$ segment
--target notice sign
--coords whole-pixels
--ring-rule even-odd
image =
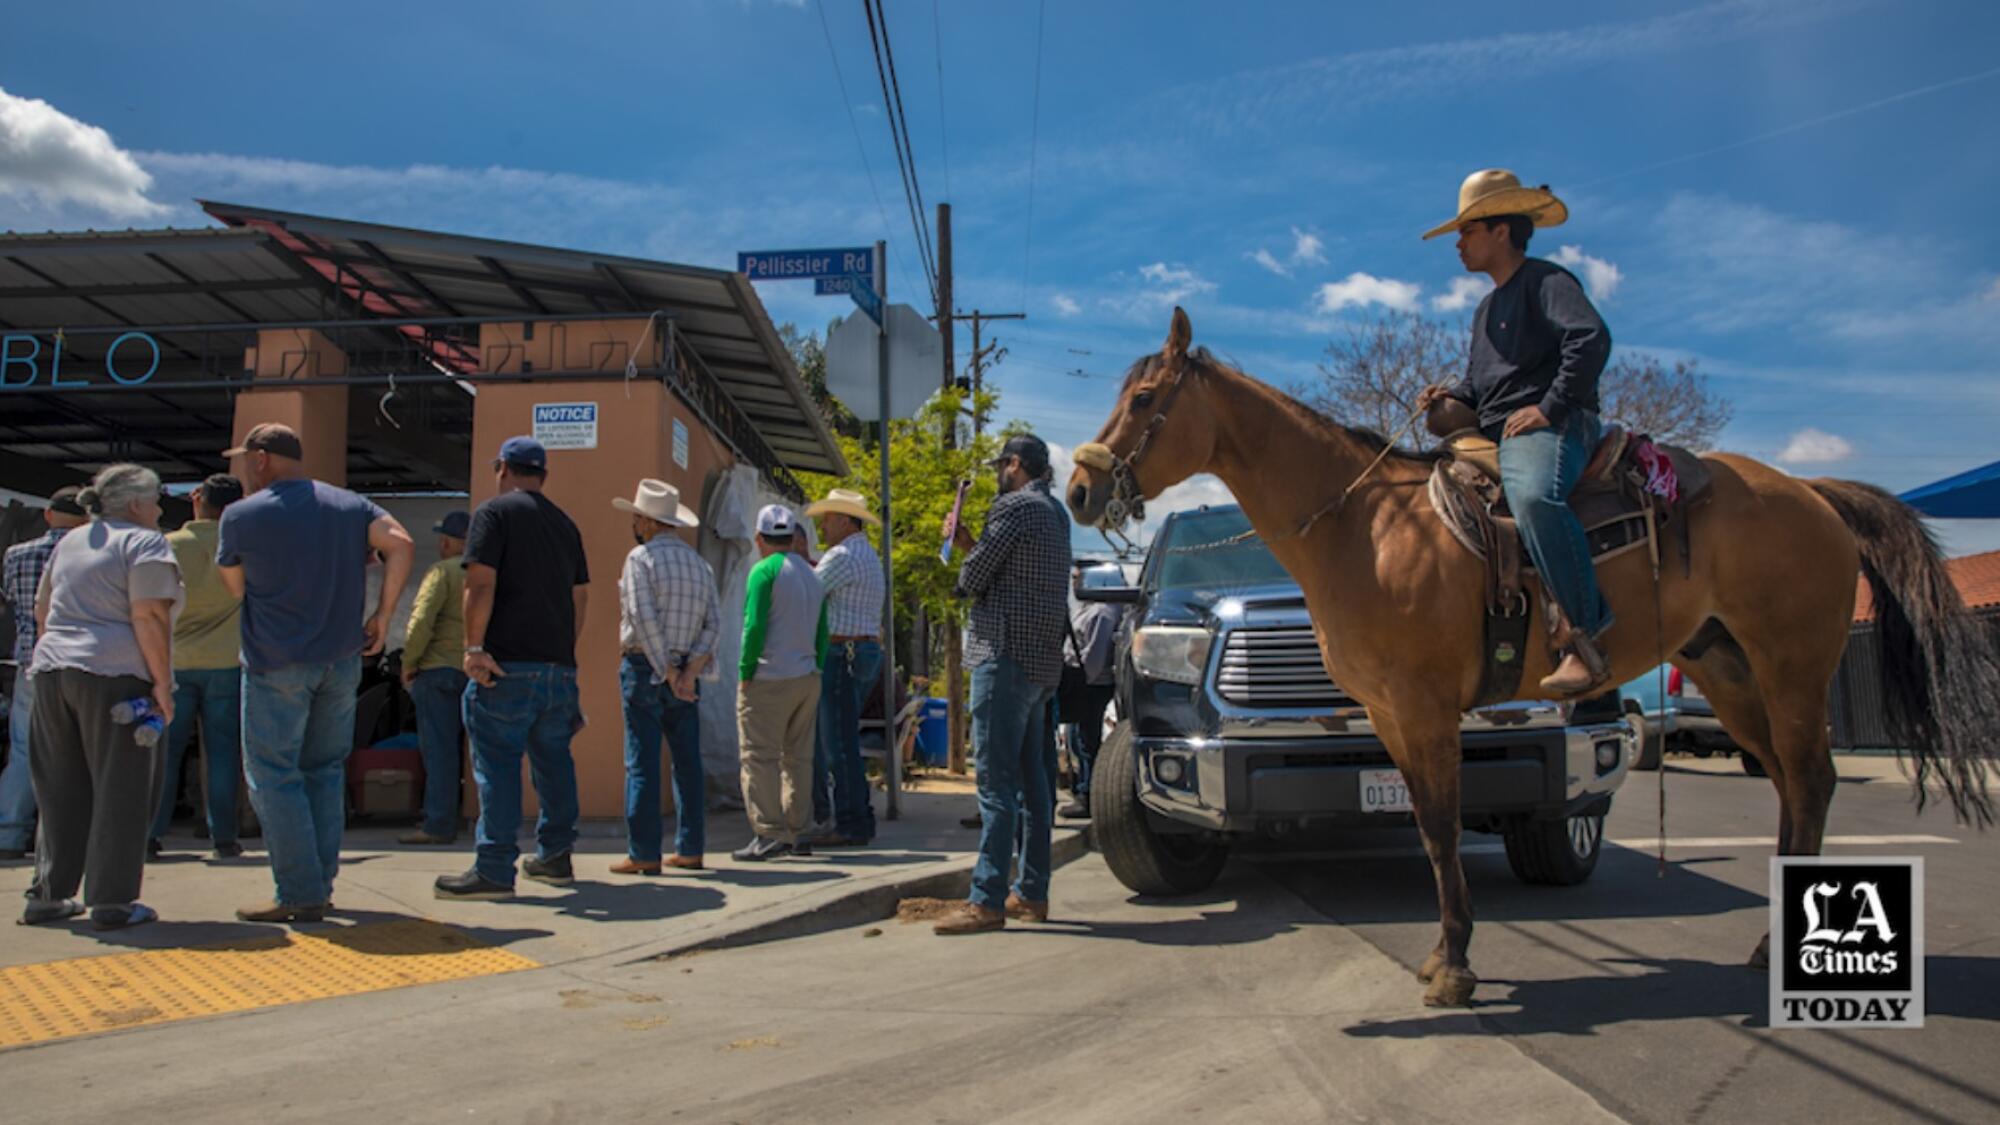
[[[593,402],[535,404],[532,409],[532,436],[548,450],[596,449],[598,445],[598,404]]]

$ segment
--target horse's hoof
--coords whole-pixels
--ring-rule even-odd
[[[1442,950],[1435,950],[1430,953],[1416,972],[1417,980],[1429,984],[1446,962]]]
[[[1750,956],[1748,960],[1748,966],[1756,971],[1768,971],[1770,962],[1769,951],[1770,937],[1766,934]]]
[[[1478,978],[1469,968],[1461,966],[1444,966],[1438,969],[1424,995],[1424,1005],[1431,1007],[1464,1007],[1469,1006]]]

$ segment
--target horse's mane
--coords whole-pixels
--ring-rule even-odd
[[[1339,422],[1324,413],[1217,357],[1205,347],[1195,347],[1187,357],[1196,375],[1226,374],[1240,378],[1268,395],[1274,403],[1313,429],[1357,444],[1370,453],[1379,453],[1388,447],[1392,458],[1426,464],[1439,460],[1442,454],[1435,451],[1426,452],[1399,446],[1391,448],[1388,439],[1376,429],[1350,426]],[[1153,372],[1165,362],[1164,357],[1156,353],[1139,358],[1128,370],[1121,384],[1121,398],[1140,380]]]

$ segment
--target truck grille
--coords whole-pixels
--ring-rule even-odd
[[[1350,706],[1354,701],[1332,683],[1325,669],[1311,628],[1307,627],[1236,629],[1227,635],[1217,675],[1216,691],[1222,699],[1241,706],[1275,708],[1308,708]]]

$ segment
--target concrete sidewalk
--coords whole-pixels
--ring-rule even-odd
[[[742,811],[708,813],[708,873],[654,877],[613,876],[607,867],[625,855],[622,822],[587,822],[575,853],[575,884],[561,889],[522,879],[513,901],[447,902],[433,898],[433,879],[471,866],[472,834],[468,828],[451,848],[407,847],[395,842],[409,825],[350,828],[335,892],[336,910],[324,927],[416,918],[438,921],[545,966],[602,958],[617,961],[810,933],[889,915],[903,895],[961,895],[968,882],[979,833],[958,823],[976,808],[968,782],[943,779],[905,793],[901,819],[878,821],[878,836],[869,848],[818,851],[818,855],[753,864],[736,864],[728,854],[750,838]],[[98,933],[84,923],[39,927],[12,926],[18,906],[7,906],[0,968],[130,951],[198,946],[282,933],[285,927],[239,923],[236,908],[270,899],[273,885],[259,840],[246,840],[246,856],[226,861],[211,859],[206,842],[179,833],[167,839],[168,853],[147,867],[143,898],[162,919],[126,932]],[[17,904],[33,878],[30,862],[0,863],[0,900]],[[1082,854],[1086,841],[1080,824],[1057,828],[1058,863]]]

